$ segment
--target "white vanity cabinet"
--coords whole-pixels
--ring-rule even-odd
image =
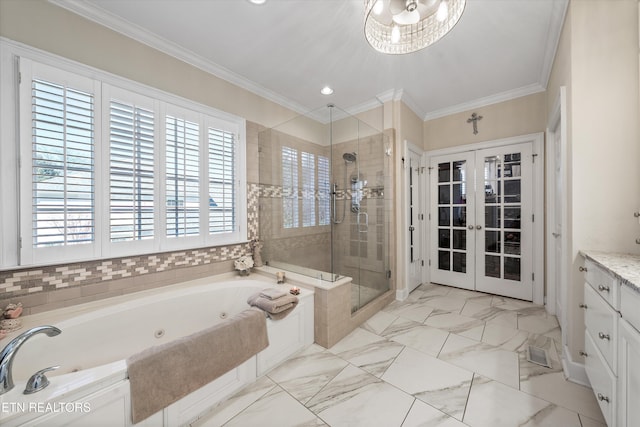
[[[590,260],[585,261],[586,276],[584,288],[585,336],[585,368],[593,390],[608,426],[615,426],[617,415],[616,407],[617,401],[617,369],[619,302],[619,285],[616,279]]]
[[[585,326],[585,369],[593,390],[608,427],[640,427],[640,256],[625,254],[613,254],[598,252],[583,252],[585,259],[584,269],[585,273],[584,298],[583,302]]]
[[[621,311],[622,317],[619,323],[618,378],[618,412],[617,417],[619,426],[640,426],[640,297],[640,293],[624,286],[621,289]]]

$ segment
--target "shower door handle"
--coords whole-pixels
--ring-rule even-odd
[[[365,212],[358,212],[357,217],[358,230],[359,232],[364,233],[368,232],[368,222],[369,222],[368,218],[368,214]],[[361,217],[362,216],[363,216],[365,220],[363,224],[360,219]]]

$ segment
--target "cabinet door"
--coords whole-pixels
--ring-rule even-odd
[[[629,427],[640,426],[640,333],[622,318],[619,323],[619,357],[618,394],[619,398],[618,415],[619,426],[624,427]]]

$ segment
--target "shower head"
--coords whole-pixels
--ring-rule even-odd
[[[355,152],[350,152],[352,153],[344,153],[343,155],[343,159],[348,163],[352,163],[356,161],[357,156]]]

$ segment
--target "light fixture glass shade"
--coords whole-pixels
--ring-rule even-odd
[[[373,48],[383,53],[392,54],[406,54],[420,50],[436,42],[449,32],[459,20],[465,8],[466,0],[363,0],[365,5],[364,11],[365,15],[364,31],[366,39]],[[399,26],[398,20],[402,20],[408,13],[421,15],[418,22]],[[442,2],[446,2],[447,16],[442,20],[437,19],[442,17],[442,13],[437,17]],[[380,13],[373,13],[374,6],[381,1],[385,4]],[[407,11],[410,4],[418,7],[412,11]],[[399,39],[397,34],[398,30],[400,34]]]

